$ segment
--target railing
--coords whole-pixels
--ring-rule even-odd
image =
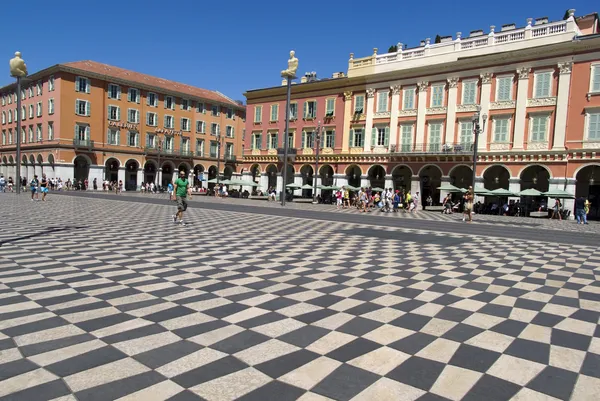
[[[399,153],[422,154],[473,154],[473,144],[469,142],[470,143],[451,143],[443,144],[439,143],[419,144],[400,144],[395,147],[390,149],[390,153]]]
[[[87,139],[80,139],[76,138],[73,141],[73,145],[76,147],[94,148],[94,141]]]
[[[180,156],[185,157],[191,157],[193,156],[193,152],[190,150],[181,149],[179,152]]]
[[[224,157],[225,161],[232,162],[236,163],[236,156],[234,155],[225,155]]]
[[[352,55],[349,64],[349,69],[354,69],[368,66],[398,62],[405,60],[409,60],[425,56],[431,56],[481,48],[486,48],[491,46],[547,37],[553,35],[569,32],[575,33],[579,32],[575,22],[572,18],[568,20],[559,21],[538,26],[529,26],[505,32],[492,32],[475,37],[461,39],[460,36],[452,41],[434,44],[427,43],[426,45],[410,49],[403,49],[400,45],[397,52],[381,54],[374,54],[370,56],[361,58],[354,58]],[[537,46],[534,41],[530,46]]]
[[[217,158],[217,153],[216,151],[214,152],[211,151],[209,154],[209,157],[212,158]]]
[[[196,150],[195,155],[197,157],[202,157],[204,156],[204,152],[200,150]]]
[[[147,146],[145,147],[144,148],[144,152],[147,154],[153,154],[158,153],[158,149],[156,147],[152,146]]]

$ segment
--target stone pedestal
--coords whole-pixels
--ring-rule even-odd
[[[450,177],[448,176],[442,176],[441,179],[441,186],[447,185],[450,184]],[[448,191],[440,190],[440,197],[439,202],[441,205],[444,199],[450,192]]]
[[[393,179],[392,175],[386,175],[385,178],[385,189],[392,188],[393,190],[394,186]]]
[[[126,171],[125,167],[119,167],[118,172],[118,181],[121,181],[123,184],[123,191],[125,191],[125,182],[126,178],[125,175]]]
[[[412,176],[411,179],[411,184],[410,188],[411,194],[415,194],[417,192],[421,192],[421,181],[419,176]]]

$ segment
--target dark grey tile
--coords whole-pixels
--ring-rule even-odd
[[[214,344],[210,347],[216,350],[231,354],[233,354],[245,349],[249,348],[269,340],[270,338],[262,334],[250,330],[246,330]]]
[[[392,343],[388,345],[388,346],[406,353],[414,355],[431,343],[436,339],[436,337],[425,333],[414,333],[414,334]]]
[[[304,349],[299,350],[268,361],[254,366],[254,368],[273,378],[278,378],[318,358],[320,355]]]
[[[546,303],[522,298],[518,298],[514,306],[517,308],[527,309],[537,311],[541,311],[546,305]]]
[[[27,359],[19,359],[14,361],[2,364],[0,364],[0,381],[37,369],[38,367],[37,365]]]
[[[215,330],[230,325],[226,322],[221,320],[215,320],[208,322],[173,330],[174,334],[185,339],[207,332]]]
[[[584,362],[580,371],[584,375],[600,378],[600,355],[589,352],[585,356]]]
[[[244,305],[237,303],[232,303],[207,310],[203,311],[203,313],[213,317],[221,319],[234,314],[240,312],[249,308],[249,306]]]
[[[338,312],[331,310],[325,309],[318,310],[294,317],[294,319],[304,323],[309,324],[313,323],[338,313]]]
[[[275,380],[237,399],[236,401],[296,401],[299,397],[307,391],[285,383],[280,382]]]
[[[0,341],[0,351],[12,348],[16,348],[17,346],[12,338],[6,338],[1,340]]]
[[[202,383],[239,371],[248,367],[249,366],[236,358],[231,356],[228,356],[216,361],[174,377],[170,379],[185,388],[190,388]]]
[[[486,314],[505,318],[509,318],[511,314],[513,308],[507,306],[501,305],[491,304],[487,304],[477,312]]]
[[[550,299],[549,303],[567,306],[576,308],[580,308],[580,304],[578,299],[574,298],[559,296],[554,296],[554,297]]]
[[[501,354],[481,348],[472,346],[465,344],[461,344],[449,362],[449,364],[484,373],[497,361]]]
[[[577,379],[577,374],[573,372],[550,366],[547,366],[544,370],[539,373],[535,378],[528,383],[526,387],[562,400],[568,400],[570,397]]]
[[[342,362],[346,362],[351,360],[355,358],[368,353],[383,346],[372,341],[362,338],[358,338],[332,351],[325,356]]]
[[[463,298],[448,294],[445,294],[441,296],[430,302],[441,305],[450,305],[454,303],[462,300]]]
[[[447,398],[443,397],[442,397],[432,393],[426,393],[414,401],[452,401]]]
[[[61,315],[65,315],[80,312],[89,311],[102,308],[111,307],[110,303],[103,301],[100,301],[91,303],[88,304],[80,305],[68,308],[62,309],[54,313]]]
[[[355,317],[340,327],[336,330],[345,333],[357,336],[361,336],[383,325],[383,323],[379,322],[373,320],[360,317]]]
[[[172,286],[174,287],[170,287],[154,291],[148,292],[152,295],[158,298],[163,298],[168,296],[177,294],[183,292],[188,291],[189,289],[185,287],[181,286]],[[177,274],[181,273],[179,270]]]
[[[388,373],[386,377],[411,386],[427,391],[429,391],[443,370],[446,365],[436,361],[413,356]]]
[[[162,299],[157,298],[155,299],[150,299],[142,301],[130,303],[122,305],[116,306],[116,308],[123,312],[126,312],[144,308],[147,307],[167,302]]]
[[[346,364],[343,364],[335,370],[314,387],[310,391],[340,401],[345,401],[349,400],[364,390],[381,377],[372,373]]]
[[[550,345],[528,340],[516,338],[505,351],[506,354],[544,364],[549,364]]]
[[[154,369],[181,358],[203,348],[202,346],[192,342],[183,340],[144,352],[140,354],[133,356],[133,358],[147,366]]]
[[[288,317],[276,312],[270,312],[263,315],[258,316],[236,323],[239,326],[243,327],[247,329],[282,320]]]
[[[49,318],[4,329],[3,328],[3,333],[8,336],[13,337],[23,335],[40,331],[54,328],[68,325],[69,322],[60,317],[57,316]]]
[[[405,301],[395,305],[392,305],[392,308],[406,312],[409,312],[416,309],[425,304],[425,302],[423,301],[411,299],[412,300]]]
[[[557,329],[552,329],[551,340],[551,344],[573,349],[584,351],[588,350],[592,337],[572,332],[569,332]]]
[[[23,356],[27,357],[55,350],[77,344],[89,341],[96,339],[97,338],[87,333],[82,334],[68,337],[24,346],[20,347],[20,351],[23,355]]]
[[[534,317],[530,323],[542,326],[549,327],[553,327],[565,319],[563,316],[560,316],[543,312],[540,312]]]
[[[446,306],[435,315],[436,318],[457,322],[461,322],[466,319],[473,314],[473,312],[448,306]]]
[[[196,313],[196,311],[192,309],[182,306],[176,306],[171,308],[150,314],[143,317],[143,319],[155,322],[160,322],[180,317]]]
[[[461,401],[479,401],[483,400],[488,401],[501,401],[510,400],[522,387],[518,385],[493,376],[484,375],[467,393]]]
[[[104,300],[108,300],[127,296],[135,295],[140,293],[140,291],[132,288],[126,288],[110,292],[104,294],[100,294],[96,297]]]
[[[383,306],[369,302],[360,305],[358,305],[343,312],[345,313],[357,316],[369,313],[383,308]],[[379,295],[383,297],[384,294]]]
[[[500,333],[505,334],[512,337],[518,337],[521,332],[527,327],[526,323],[509,319],[502,322],[491,328],[491,330]]]
[[[339,302],[345,298],[339,296],[335,296],[330,294],[328,294],[318,297],[317,297],[307,301],[305,302],[325,308],[326,308]]]
[[[593,311],[585,309],[580,309],[570,316],[570,318],[584,321],[596,324],[600,321],[600,312]]]
[[[216,295],[209,293],[205,293],[207,294],[202,294],[189,297],[180,299],[173,302],[183,305],[190,303],[203,301],[218,298]]]
[[[32,309],[18,310],[10,312],[0,314],[0,321],[4,321],[20,317],[29,316],[38,314],[46,312],[48,312],[49,311],[45,308],[34,308]]]
[[[167,380],[165,377],[154,371],[150,371],[123,379],[108,383],[75,393],[78,400],[95,401],[115,400],[143,389]]]
[[[388,323],[389,324],[400,327],[416,331],[418,331],[422,328],[429,322],[433,319],[427,316],[420,315],[408,313]]]
[[[373,300],[382,296],[382,294],[371,290],[365,289],[349,297],[353,299],[364,301],[368,301],[366,302]]]
[[[44,401],[57,398],[71,394],[70,390],[66,385],[63,380],[55,380],[46,383],[28,388],[20,391],[11,393],[3,397],[0,397],[0,401]]]
[[[93,350],[77,356],[60,361],[45,367],[49,371],[61,377],[65,377],[95,367],[119,360],[127,357],[127,355],[111,346],[106,346],[101,348]]]
[[[157,324],[150,324],[152,325],[145,326],[122,332],[102,338],[102,342],[103,341],[109,344],[113,344],[119,342],[147,336],[149,335],[161,333],[167,331],[167,329]]]
[[[291,332],[285,334],[277,338],[280,340],[288,343],[302,348],[306,347],[314,342],[320,338],[326,335],[332,331],[330,330],[315,326],[307,325]]]
[[[168,399],[167,401],[206,401],[204,398],[200,397],[194,393],[189,390],[185,390]]]
[[[131,320],[135,319],[135,317],[124,313],[120,313],[118,314],[111,315],[76,323],[75,324],[76,326],[88,332],[91,332],[103,328],[111,326]]]
[[[297,301],[283,297],[278,297],[276,298],[255,306],[263,309],[273,311],[280,309],[293,305],[298,304],[298,301]]]

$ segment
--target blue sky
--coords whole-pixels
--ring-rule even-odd
[[[433,0],[427,2],[388,0],[358,2],[310,1],[281,2],[272,0],[192,1],[123,0],[85,1],[61,0],[51,1],[31,0],[27,2],[6,1],[2,8],[4,37],[0,44],[1,53],[6,60],[5,72],[0,85],[9,84],[8,61],[16,50],[21,51],[31,73],[58,63],[89,59],[221,92],[235,99],[242,99],[244,90],[280,85],[279,72],[285,68],[289,50],[294,48],[300,61],[299,72],[316,71],[319,77],[330,77],[333,72],[346,71],[350,51],[358,58],[371,54],[374,46],[384,53],[390,45],[401,42],[413,47],[426,37],[453,35],[459,30],[464,34],[480,28],[489,33],[489,25],[499,26],[513,22],[520,26],[526,25],[526,18],[547,16],[552,20],[562,19],[566,8],[575,8],[578,16],[600,10],[589,0],[571,0],[567,3],[555,0],[526,2],[509,0],[491,2],[471,1],[456,2]],[[20,37],[9,39],[10,32],[18,32]]]

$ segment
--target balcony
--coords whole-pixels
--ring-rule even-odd
[[[390,153],[395,154],[426,154],[449,155],[468,155],[473,153],[473,143],[448,143],[446,144],[434,143],[428,144],[402,144],[390,147]]]
[[[226,162],[230,162],[235,163],[236,161],[236,156],[234,155],[227,155],[227,153],[224,157],[224,159]]]
[[[187,149],[180,149],[179,154],[182,157],[193,157],[193,152],[191,150]]]
[[[94,146],[94,141],[87,139],[80,139],[76,138],[73,140],[73,144],[75,148],[83,148],[92,149]]]
[[[144,152],[147,154],[157,154],[158,152],[158,148],[154,146],[148,146],[144,147]]]
[[[201,150],[196,150],[195,155],[197,157],[204,157],[204,152]]]
[[[473,32],[466,38],[461,38],[461,33],[457,33],[455,38],[450,37],[440,43],[431,44],[429,38],[418,47],[409,49],[403,49],[403,44],[399,43],[397,52],[378,54],[376,48],[371,56],[355,59],[352,53],[349,60],[348,77],[367,75],[387,71],[399,70],[452,62],[464,58],[537,47],[562,42],[571,42],[574,36],[581,34],[574,18],[570,17],[569,19],[548,23],[533,25],[533,19],[528,19],[528,25],[522,28],[512,29],[496,32],[493,25],[489,33]]]

